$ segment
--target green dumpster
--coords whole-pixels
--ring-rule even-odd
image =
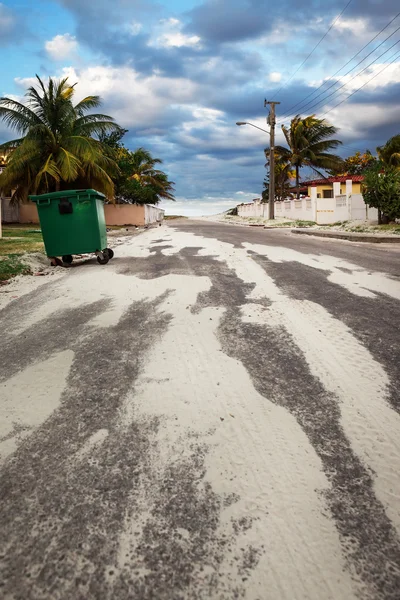
[[[98,262],[105,265],[113,255],[113,251],[107,247],[107,238],[104,211],[104,205],[105,195],[92,189],[60,191],[30,197],[31,200],[37,204],[38,211],[46,252],[54,264],[59,263],[58,257],[62,256],[63,263],[71,264],[73,260],[73,255],[79,254],[96,253]]]

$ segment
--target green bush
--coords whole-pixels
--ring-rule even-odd
[[[392,221],[400,217],[400,170],[392,166],[386,166],[382,162],[365,173],[362,191],[365,203],[379,210],[379,224],[383,221]]]

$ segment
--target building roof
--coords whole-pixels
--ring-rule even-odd
[[[364,175],[346,175],[344,176],[337,176],[318,179],[301,182],[301,186],[312,186],[323,185],[329,183],[336,183],[334,182],[344,183],[348,180],[350,180],[354,183],[361,183],[364,179]]]

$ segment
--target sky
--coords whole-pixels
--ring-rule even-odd
[[[264,99],[281,101],[277,108],[277,144],[284,144],[280,125],[288,124],[293,114],[322,116],[340,129],[337,136],[343,143],[340,152],[344,157],[367,148],[373,151],[393,135],[400,133],[400,17],[398,0],[350,0],[278,0],[30,0],[0,0],[1,95],[22,98],[37,73],[42,77],[67,77],[76,85],[76,101],[89,94],[99,94],[103,100],[102,112],[113,116],[120,125],[129,130],[124,139],[125,145],[132,150],[143,145],[163,161],[163,168],[176,186],[176,202],[162,204],[168,214],[202,215],[219,213],[237,204],[260,196],[265,173],[263,149],[269,144],[269,135],[249,125],[237,127],[236,121],[245,121],[267,130]],[[15,137],[0,121],[0,142]]]

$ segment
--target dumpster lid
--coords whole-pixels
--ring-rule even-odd
[[[105,199],[105,195],[93,189],[79,189],[77,190],[65,190],[54,192],[38,195],[29,195],[29,199],[33,202],[36,202],[40,199],[48,199],[71,198],[75,197],[86,196],[90,199],[90,198],[94,198]]]

